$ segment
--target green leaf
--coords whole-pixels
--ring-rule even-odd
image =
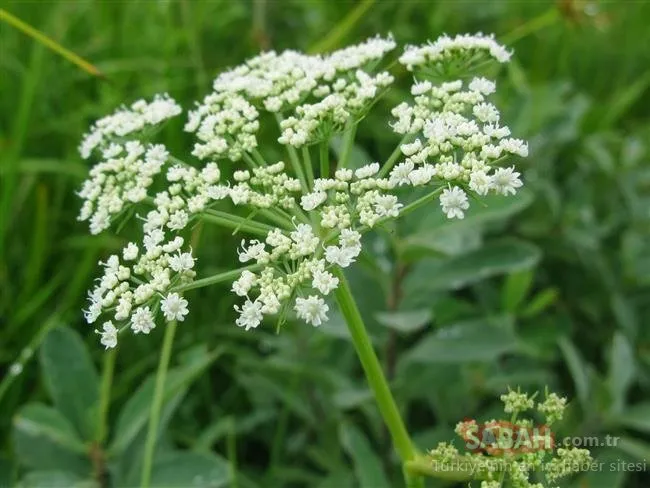
[[[609,358],[609,367],[607,381],[612,400],[612,413],[618,413],[622,411],[625,404],[627,392],[635,377],[635,365],[634,352],[627,338],[621,333],[617,331],[614,336],[612,341]]]
[[[586,364],[571,341],[566,336],[558,339],[558,344],[562,352],[575,385],[578,398],[584,408],[587,409],[590,391],[590,384]]]
[[[8,487],[14,485],[13,478],[14,469],[11,462],[3,457],[0,457],[0,487]]]
[[[643,432],[650,433],[650,402],[646,402],[642,403],[639,403],[628,408],[623,413],[616,417],[616,421],[619,425]]]
[[[85,479],[72,473],[56,470],[49,471],[33,471],[26,474],[21,480],[16,488],[99,488],[99,484],[94,480],[87,478]]]
[[[40,470],[64,470],[85,476],[91,472],[91,467],[86,454],[86,449],[71,423],[58,411],[53,408],[38,404],[28,404],[15,417],[13,423],[13,438],[16,455],[22,465]]]
[[[650,444],[646,441],[630,437],[624,436],[618,439],[617,444],[618,449],[633,457],[643,462],[636,465],[643,468],[636,471],[646,471],[645,463],[650,459]]]
[[[490,195],[485,197],[481,197],[480,201],[472,204],[462,220],[450,220],[441,211],[433,211],[429,208],[424,208],[415,212],[407,217],[407,225],[414,229],[413,233],[408,237],[415,237],[420,240],[424,240],[427,236],[433,236],[441,231],[448,232],[452,230],[473,229],[489,224],[503,221],[527,208],[534,200],[533,192],[525,188],[513,196]]]
[[[383,470],[379,457],[372,448],[370,443],[362,431],[352,424],[348,423],[342,423],[339,429],[339,438],[342,446],[352,460],[356,476],[358,482],[357,486],[378,488],[389,487],[390,485]]]
[[[493,361],[504,353],[516,351],[518,347],[517,341],[510,329],[509,318],[504,316],[485,319],[475,319],[458,323],[435,331],[429,334],[418,343],[404,356],[404,360],[427,363],[444,363],[483,362]]]
[[[94,420],[99,394],[99,379],[85,345],[77,333],[66,327],[59,327],[49,331],[44,340],[40,352],[40,360],[44,381],[57,409],[71,422],[84,439],[91,439],[94,432]]]
[[[58,411],[53,408],[40,404],[26,404],[14,418],[13,422],[14,428],[30,436],[43,438],[65,449],[85,455],[87,449],[83,442],[79,437],[74,428],[64,416]]]
[[[416,310],[389,312],[376,312],[375,317],[380,324],[400,332],[409,333],[417,331],[423,328],[426,324],[430,322],[432,318],[432,314],[430,310],[422,309],[420,310]]]
[[[502,308],[505,312],[514,313],[526,297],[531,287],[534,275],[533,270],[523,270],[523,271],[512,273],[507,276],[502,291]]]
[[[218,488],[229,484],[232,476],[228,461],[219,456],[212,454],[183,451],[172,451],[160,456],[155,459],[152,474],[151,486],[155,488],[202,487]]]
[[[115,430],[115,436],[109,449],[112,454],[118,454],[125,450],[147,424],[150,413],[150,406],[153,396],[155,374],[149,377],[125,404],[118,417]],[[209,354],[204,352],[200,357],[194,357],[191,362],[169,370],[166,381],[163,396],[163,405],[165,405],[186,388],[221,354],[221,350]]]
[[[530,318],[540,314],[550,306],[554,304],[558,297],[559,293],[557,289],[553,288],[546,288],[535,295],[528,303],[520,314],[524,318]]]
[[[405,281],[405,295],[420,288],[420,294],[424,291],[432,292],[442,290],[451,290],[458,289],[496,275],[531,268],[536,265],[541,256],[539,249],[531,244],[518,241],[506,241],[486,246],[473,252],[445,260],[428,263],[424,260],[425,265],[418,265]]]
[[[598,457],[594,459],[593,469],[589,470],[580,477],[578,482],[575,486],[579,488],[583,487],[588,488],[620,488],[624,486],[625,477],[627,473],[621,469],[617,469],[617,465],[621,460],[620,453],[613,449],[608,449],[599,453]]]

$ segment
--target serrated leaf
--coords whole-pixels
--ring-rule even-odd
[[[228,461],[219,456],[212,454],[183,451],[166,452],[165,454],[155,459],[152,473],[151,488],[205,487],[216,488],[228,485],[231,479],[231,469]]]
[[[348,423],[342,423],[339,429],[339,438],[343,448],[353,461],[354,469],[357,480],[357,486],[363,487],[386,488],[390,486],[382,467],[380,458],[372,448],[370,443],[362,431],[352,424]]]
[[[59,327],[49,331],[44,340],[40,350],[40,360],[44,381],[50,395],[57,409],[72,423],[83,439],[91,439],[94,432],[94,419],[99,396],[99,380],[98,375],[85,346],[79,335],[74,331],[66,327]]]
[[[422,309],[420,310],[399,311],[391,312],[377,312],[375,315],[376,320],[381,324],[396,331],[408,333],[418,331],[431,321],[432,315],[432,310]]]
[[[508,318],[504,316],[490,319],[478,319],[461,322],[432,332],[415,345],[409,352],[405,354],[403,360],[425,363],[445,363],[484,362],[492,361],[505,353],[515,351],[519,348],[516,338],[509,329]]]

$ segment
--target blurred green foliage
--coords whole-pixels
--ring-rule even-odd
[[[105,77],[92,77],[8,25],[0,23],[0,372],[0,486],[135,486],[161,336],[133,337],[119,348],[111,397],[107,443],[98,443],[95,431],[100,370],[106,356],[80,312],[98,260],[128,241],[128,232],[91,238],[75,220],[79,205],[74,193],[87,172],[75,149],[89,122],[125,102],[166,90],[188,107],[209,89],[211,79],[222,69],[241,62],[261,49],[332,49],[390,30],[401,43],[419,43],[444,33],[489,31],[515,49],[514,61],[500,76],[499,104],[515,135],[531,140],[531,155],[524,164],[526,189],[516,198],[475,205],[464,221],[446,222],[436,207],[424,208],[387,232],[370,234],[368,251],[349,277],[409,428],[422,450],[453,437],[454,424],[465,417],[486,419],[498,410],[494,398],[509,385],[535,390],[548,386],[573,398],[561,435],[620,437],[617,446],[591,449],[600,461],[650,461],[650,119],[647,111],[650,101],[650,4],[643,2],[445,2],[189,1],[147,2],[5,2],[7,10],[95,65]],[[400,472],[341,319],[315,330],[290,324],[277,336],[271,327],[246,334],[233,325],[232,299],[225,286],[191,291],[192,315],[180,329],[165,395],[165,407],[154,472],[154,486],[399,486]],[[355,156],[362,162],[385,159],[397,142],[382,115],[396,100],[388,99],[361,124]],[[192,235],[205,271],[234,267],[234,235],[207,227]],[[607,470],[586,474],[572,486],[609,488],[650,486],[648,473]],[[185,151],[189,143],[176,120],[162,135],[173,151]]]

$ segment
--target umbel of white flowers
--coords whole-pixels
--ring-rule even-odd
[[[487,78],[439,79],[448,64],[483,61],[507,62],[511,54],[492,37],[480,34],[438,38],[436,42],[420,46],[407,46],[398,61],[414,74],[410,97],[392,109],[385,126],[402,137],[397,149],[384,165],[374,162],[355,168],[345,167],[345,160],[332,164],[327,155],[329,141],[337,133],[349,138],[355,127],[394,82],[392,74],[377,69],[396,44],[392,37],[374,38],[327,55],[308,55],[293,51],[264,53],[218,76],[209,95],[190,112],[184,128],[198,139],[191,153],[197,160],[190,164],[149,139],[156,126],[181,113],[181,107],[166,94],[157,96],[150,102],[140,100],[96,122],[80,144],[81,157],[100,157],[78,194],[84,201],[78,220],[89,221],[91,234],[98,234],[135,211],[142,222],[142,239],[100,263],[104,273],[90,293],[85,316],[89,324],[106,317],[99,332],[104,347],[116,347],[118,331],[148,334],[155,326],[159,311],[168,320],[185,320],[188,302],[180,293],[195,278],[195,261],[181,234],[193,221],[204,220],[255,234],[257,239],[243,240],[238,251],[239,261],[248,265],[232,285],[232,291],[242,299],[235,324],[246,329],[256,328],[266,316],[277,316],[281,322],[290,310],[304,322],[317,326],[328,320],[327,296],[340,284],[333,270],[350,266],[362,251],[361,235],[389,219],[399,218],[405,207],[396,194],[404,196],[404,188],[430,187],[439,193],[439,205],[447,217],[462,219],[469,206],[468,193],[512,195],[523,185],[514,167],[503,164],[512,156],[527,157],[527,143],[511,137],[509,128],[501,123],[499,111],[488,99],[497,86]],[[267,162],[264,153],[278,153],[257,146],[261,123],[277,123],[277,144],[285,149],[290,165],[282,161]],[[248,219],[217,209],[228,202],[248,209]],[[311,156],[314,145],[320,149],[321,165],[316,178]],[[222,178],[222,168],[231,165],[232,180]]]

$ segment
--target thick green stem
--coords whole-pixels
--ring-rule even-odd
[[[329,159],[328,142],[324,141],[320,143],[319,148],[320,172],[320,178],[329,178]]]
[[[108,418],[109,406],[115,363],[117,352],[117,348],[112,348],[105,353],[102,374],[100,394],[100,400],[96,437],[97,443],[101,445],[106,438],[108,430]]]
[[[375,399],[383,419],[390,433],[393,445],[403,464],[415,459],[417,452],[409,436],[387,382],[381,365],[376,355],[348,283],[342,270],[335,268],[335,273],[339,280],[339,285],[336,291],[336,300],[344,317],[353,340],[354,346],[365,373],[366,379],[374,394]],[[421,486],[422,481],[412,475],[410,471],[404,469],[404,474],[407,486],[412,487]]]
[[[162,350],[158,366],[150,412],[150,416],[143,459],[140,488],[148,488],[150,485],[152,468],[160,418],[164,397],[165,382],[170,361],[174,337],[177,326],[177,321],[171,321],[167,323],[165,331]]]

